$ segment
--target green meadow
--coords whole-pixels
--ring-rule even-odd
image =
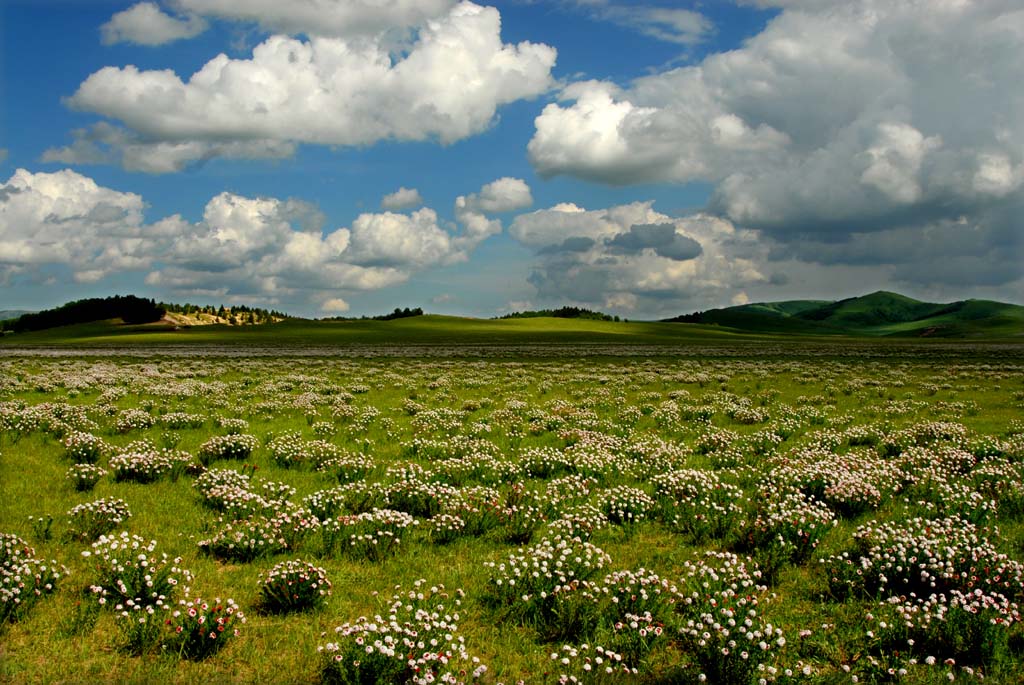
[[[1024,660],[1019,604],[1024,594],[1024,348],[1010,344],[926,344],[745,336],[714,326],[551,320],[481,321],[429,316],[388,322],[286,323],[264,326],[159,331],[97,324],[5,338],[0,355],[0,532],[4,534],[0,676],[4,682],[545,683],[870,683],[1019,682]],[[270,570],[292,559],[326,574],[329,596],[300,579],[282,597],[270,591]],[[197,597],[208,603],[209,624],[187,616]],[[122,533],[140,538],[138,550],[110,547]],[[150,597],[144,577],[161,591]]]

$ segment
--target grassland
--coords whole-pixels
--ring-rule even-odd
[[[254,327],[226,331],[239,353],[203,356],[203,346],[227,343],[218,330],[110,333],[108,325],[35,335],[41,347],[67,345],[94,330],[92,350],[5,354],[0,359],[0,529],[34,547],[33,557],[69,570],[32,605],[12,612],[0,627],[0,679],[6,682],[345,682],[317,648],[333,644],[349,659],[353,643],[335,628],[387,611],[386,598],[399,586],[447,587],[446,612],[461,589],[456,635],[486,669],[480,683],[555,683],[562,675],[595,682],[708,682],[909,682],[1019,682],[1024,648],[1017,603],[1024,597],[1024,370],[1020,345],[976,347],[817,343],[789,349],[773,336],[752,340],[712,327],[686,327],[686,337],[654,324],[521,320],[481,322],[420,317],[400,321]],[[97,499],[122,500],[132,515],[114,528],[150,540],[192,574],[191,597],[234,599],[248,618],[235,637],[206,659],[183,658],[160,646],[170,639],[139,637],[136,613],[125,618],[88,588],[100,582],[91,540],[67,512]],[[272,613],[261,598],[260,579],[285,559],[303,559],[325,570],[334,591],[324,606],[296,613]],[[513,568],[558,554],[558,544],[570,550],[559,589],[519,575],[521,591],[507,592]],[[566,353],[580,346],[632,345],[629,355],[520,357],[515,345],[540,341]],[[721,633],[724,606],[762,633],[745,660]],[[343,338],[366,356],[244,354],[247,348],[336,345]],[[331,544],[327,521],[353,534],[401,538],[386,553]],[[107,472],[91,490],[76,491],[65,475],[75,461],[93,460]],[[598,645],[624,657],[612,674],[583,669]],[[487,358],[447,359],[455,342],[495,349]],[[368,520],[381,510],[396,510],[418,522],[404,529]],[[229,470],[249,479],[212,494],[203,481]],[[256,449],[235,460],[222,445],[251,435]],[[893,550],[916,549],[936,564],[886,557]],[[469,682],[478,663],[456,661],[452,678]],[[388,345],[423,348],[412,355],[372,356]],[[219,544],[229,527],[246,530],[235,549]],[[940,613],[958,628],[946,631],[917,618]],[[104,348],[144,350],[146,357],[97,356]],[[954,593],[976,590],[985,600],[968,607]],[[167,354],[184,336],[193,344],[189,356]],[[842,563],[844,553],[868,571],[866,581]],[[707,615],[714,618],[693,637],[686,630]],[[892,619],[907,605],[912,628]],[[941,600],[920,585],[927,571]],[[707,346],[719,350],[715,357],[690,354]],[[572,562],[593,553],[593,567]]]

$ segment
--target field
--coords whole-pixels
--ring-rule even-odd
[[[573,323],[576,339],[554,329],[550,337],[577,347],[525,343],[512,322],[488,322],[460,348],[435,316],[389,325],[424,329],[381,341],[378,326],[348,348],[275,348],[253,328],[243,346],[175,348],[176,333],[149,333],[145,347],[117,347],[120,335],[89,340],[96,350],[63,349],[60,331],[34,340],[45,349],[3,352],[0,363],[0,677],[4,682],[535,683],[871,683],[1020,682],[1024,650],[1019,608],[1024,592],[1024,352],[1020,345],[744,342],[712,327],[689,327],[687,347],[645,324]]]

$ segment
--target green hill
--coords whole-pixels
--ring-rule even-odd
[[[750,332],[834,335],[935,337],[952,338],[1001,337],[1024,337],[1024,306],[984,300],[967,300],[944,304],[922,302],[896,293],[879,291],[868,295],[831,302],[808,300],[748,304],[685,315],[668,320],[679,323],[716,324]]]

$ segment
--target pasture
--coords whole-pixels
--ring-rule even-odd
[[[571,348],[520,344],[515,322],[483,322],[471,348],[458,347],[442,325],[410,351],[411,335],[344,349],[277,349],[255,338],[246,350],[161,347],[181,339],[163,331],[145,347],[7,353],[0,358],[0,612],[0,677],[4,682],[537,683],[861,683],[1020,682],[1024,653],[1019,604],[1024,598],[1024,356],[1019,346],[814,343],[788,346],[774,339],[734,342],[711,326],[680,348],[645,324],[589,322]],[[615,347],[616,331],[632,326],[648,347]],[[437,324],[426,317],[391,328]]]

